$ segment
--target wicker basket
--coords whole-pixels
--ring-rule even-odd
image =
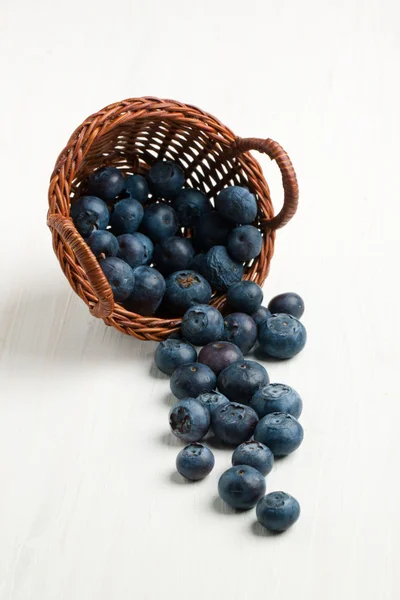
[[[53,247],[63,271],[73,289],[89,307],[92,314],[123,333],[145,340],[162,340],[180,327],[180,319],[165,319],[141,316],[130,312],[114,301],[112,291],[95,257],[76,229],[70,217],[70,204],[77,197],[89,174],[101,166],[115,165],[126,173],[145,172],[159,158],[169,158],[182,166],[186,175],[186,185],[201,189],[212,199],[226,185],[245,185],[257,195],[259,208],[257,223],[263,233],[262,253],[245,268],[245,278],[253,280],[262,285],[267,275],[274,248],[275,230],[286,224],[296,212],[298,197],[298,187],[295,173],[289,157],[279,144],[269,139],[239,138],[214,117],[193,106],[174,101],[145,97],[125,100],[108,106],[85,120],[72,135],[66,147],[60,154],[51,177],[49,199],[48,225],[52,231]],[[258,150],[276,161],[281,171],[284,190],[284,202],[282,210],[274,217],[269,190],[258,162],[249,154],[248,150]],[[215,294],[212,300],[213,305],[223,310],[226,301],[225,295]]]

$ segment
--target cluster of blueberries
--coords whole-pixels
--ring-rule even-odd
[[[239,186],[226,187],[215,197],[215,208],[204,192],[184,186],[185,174],[178,164],[170,161],[162,161],[154,164],[145,177],[139,174],[125,177],[122,171],[113,167],[103,167],[91,174],[79,198],[72,202],[70,213],[77,229],[87,242],[96,257],[112,289],[115,300],[133,312],[146,316],[157,314],[170,317],[181,316],[192,304],[209,304],[214,290],[223,292],[243,277],[244,265],[261,254],[262,236],[260,230],[252,224],[257,217],[257,200],[247,188]],[[191,238],[182,237],[183,227],[191,232]]]
[[[213,435],[227,445],[237,446],[232,455],[232,466],[219,479],[218,489],[220,497],[234,509],[246,510],[256,506],[257,519],[264,527],[276,532],[286,531],[298,518],[300,513],[299,503],[294,497],[283,492],[274,492],[267,495],[265,477],[272,469],[274,458],[288,455],[297,449],[303,440],[303,429],[298,419],[302,411],[302,399],[292,387],[278,383],[270,383],[267,371],[260,363],[243,358],[258,341],[260,353],[286,360],[301,351],[306,344],[306,330],[300,320],[305,306],[299,295],[292,293],[281,294],[272,299],[267,308],[262,306],[263,292],[255,282],[241,281],[229,286],[227,297],[230,306],[237,311],[224,318],[217,309],[208,305],[196,305],[189,308],[183,316],[181,330],[159,344],[155,353],[155,363],[161,371],[171,376],[170,383],[171,391],[178,400],[169,412],[169,422],[172,433],[189,444],[179,452],[176,461],[177,472],[191,481],[200,480],[209,474],[215,465],[212,451],[200,442],[211,428]],[[203,346],[198,355],[195,346]]]

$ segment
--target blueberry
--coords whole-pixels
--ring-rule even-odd
[[[255,196],[245,187],[235,186],[231,186],[224,189],[216,196],[215,205],[218,212],[222,217],[234,223],[243,225],[252,223],[255,219],[257,215],[257,204]]]
[[[215,246],[226,245],[229,234],[232,228],[232,224],[225,220],[216,212],[209,213],[206,213],[197,220],[195,225],[194,242],[195,245],[198,249],[207,251],[208,250]]]
[[[241,280],[244,272],[243,265],[232,260],[228,254],[226,248],[223,246],[215,246],[207,252],[206,258],[202,267],[202,273],[204,276],[215,289],[219,291],[225,291],[233,284]]]
[[[120,302],[124,301],[129,297],[133,290],[135,282],[135,277],[133,271],[129,265],[121,259],[114,257],[110,257],[99,261],[99,264],[103,271],[105,276],[109,283],[113,292],[115,301]]]
[[[172,375],[170,382],[170,389],[175,396],[180,399],[188,397],[197,398],[200,394],[214,390],[216,387],[216,376],[207,366],[196,362],[192,363],[183,365],[177,368]]]
[[[260,326],[258,338],[262,351],[268,355],[276,358],[285,359],[293,357],[303,349],[306,343],[307,335],[304,325],[298,320],[290,315],[281,313],[282,314],[273,314]]]
[[[233,402],[229,402],[220,406],[213,411],[211,416],[212,422],[212,428],[215,435],[218,439],[227,444],[234,445],[238,445],[252,437],[258,422],[258,417],[254,410],[249,407],[239,403]]]
[[[222,316],[218,309],[206,304],[200,304],[191,307],[187,310],[182,319],[181,330],[183,337],[193,344],[201,346],[209,343],[220,338],[224,327],[224,321]]]
[[[123,173],[118,169],[114,167],[103,167],[91,174],[88,181],[88,193],[103,199],[105,201],[110,201],[116,198],[122,191],[124,187],[125,179]]]
[[[196,362],[197,358],[197,353],[194,347],[189,343],[182,340],[168,339],[161,342],[157,347],[155,354],[155,362],[158,368],[165,374],[172,375],[176,368],[184,364]]]
[[[146,180],[143,176],[136,174],[128,176],[125,180],[124,187],[124,191],[132,198],[136,200],[142,204],[146,202],[149,194],[149,189],[148,184]]]
[[[265,476],[271,471],[274,463],[274,456],[270,449],[260,442],[254,441],[247,441],[237,447],[232,456],[232,465],[247,465],[256,469]]]
[[[302,400],[298,393],[290,386],[278,383],[271,383],[256,391],[249,405],[257,412],[260,419],[266,415],[273,412],[278,412],[287,413],[298,419],[302,411]]]
[[[239,262],[247,262],[255,258],[260,254],[262,247],[262,236],[260,230],[251,225],[245,225],[234,228],[228,237],[227,248],[230,255],[233,259]]]
[[[251,315],[252,318],[255,322],[258,328],[259,326],[271,316],[271,312],[265,307],[264,306],[260,306],[260,308],[252,314]]]
[[[225,317],[224,324],[224,331],[222,335],[222,340],[229,341],[235,344],[239,347],[243,354],[247,354],[254,345],[257,339],[257,332],[258,332],[256,324],[250,316],[244,313],[233,313]]]
[[[109,223],[109,213],[108,208],[104,201],[97,197],[93,196],[82,196],[75,204],[71,205],[70,214],[79,232],[85,237],[89,235],[93,230],[98,229],[105,230]]]
[[[220,478],[218,484],[218,491],[221,498],[234,509],[247,510],[255,506],[260,499],[264,496],[266,489],[266,484],[265,479],[259,471],[248,465],[238,465],[231,468],[224,472]]]
[[[228,398],[218,392],[211,391],[213,392],[207,392],[200,394],[196,399],[200,401],[206,406],[210,413],[210,415],[220,406],[229,402]]]
[[[180,237],[171,237],[162,241],[156,246],[154,254],[154,261],[157,268],[163,275],[168,275],[172,273],[190,268],[194,255],[194,250],[191,242],[189,239]]]
[[[188,227],[192,227],[198,218],[204,214],[212,211],[212,206],[206,195],[200,191],[192,188],[183,188],[173,202],[173,206],[177,214],[179,223],[181,226]]]
[[[229,400],[243,404],[249,404],[256,391],[262,387],[269,383],[269,377],[265,368],[260,364],[254,361],[248,360],[240,360],[225,368],[218,376],[218,388],[220,392],[227,396]]]
[[[197,481],[206,477],[213,469],[215,462],[214,456],[210,449],[198,443],[192,443],[181,450],[178,455],[176,461],[176,467],[178,472],[184,477],[192,481]]]
[[[243,355],[240,349],[234,344],[224,341],[216,341],[218,342],[213,342],[206,345],[202,348],[199,354],[198,361],[210,367],[214,372],[218,376],[221,371],[231,364],[239,360],[243,359]]]
[[[140,266],[134,269],[135,283],[133,291],[127,300],[126,307],[132,312],[145,316],[150,316],[157,310],[164,296],[166,286],[164,278],[156,269],[146,266]]]
[[[148,180],[150,189],[153,195],[163,198],[169,199],[175,197],[183,186],[185,179],[184,173],[180,166],[171,161],[156,162],[150,169],[148,173]]]
[[[256,428],[254,435],[254,439],[268,446],[275,456],[285,456],[296,450],[300,445],[303,439],[304,433],[301,424],[292,416],[286,413],[274,412],[267,415],[260,420]]]
[[[144,260],[145,260],[144,264],[148,265],[152,262],[154,247],[153,242],[145,235],[141,233],[137,232],[134,235],[142,242],[144,249]]]
[[[137,267],[145,263],[145,248],[140,238],[135,234],[123,234],[117,237],[119,247],[117,256],[129,264],[133,268]]]
[[[178,223],[176,213],[172,207],[163,203],[156,203],[149,206],[145,209],[141,228],[146,235],[155,243],[160,242],[165,239],[174,236],[178,228]]]
[[[202,274],[203,269],[205,264],[206,254],[200,253],[196,255],[193,257],[190,268],[193,270],[197,271],[198,273]]]
[[[117,235],[128,233],[135,233],[142,221],[144,212],[142,205],[136,200],[131,198],[127,198],[116,203],[110,221],[113,233]]]
[[[270,530],[276,532],[281,532],[285,531],[297,521],[300,515],[300,506],[297,500],[289,494],[279,491],[268,494],[260,499],[257,505],[256,512],[257,519],[261,525]]]
[[[96,257],[100,257],[104,258],[109,257],[116,257],[119,248],[117,239],[110,231],[104,230],[94,230],[87,239],[87,243]]]
[[[208,304],[211,298],[212,292],[210,285],[203,276],[196,272],[191,270],[183,270],[172,274],[166,278],[166,283],[165,304],[170,314],[177,315],[183,315],[190,306],[198,304]]]
[[[268,306],[271,313],[285,313],[290,315],[298,319],[300,319],[304,312],[304,302],[298,294],[289,292],[278,295],[271,300]]]
[[[252,314],[260,308],[263,298],[263,292],[259,285],[252,281],[245,280],[235,283],[229,287],[227,294],[227,301],[236,310],[243,313]]]
[[[202,439],[208,431],[210,426],[210,414],[206,407],[200,402],[193,398],[187,397],[174,405],[171,409],[169,415],[169,422],[172,433],[177,437],[187,442],[196,442]]]

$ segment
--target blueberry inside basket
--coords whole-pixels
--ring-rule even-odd
[[[149,316],[135,314],[114,301],[112,290],[99,265],[98,260],[76,228],[70,216],[71,205],[77,201],[90,175],[103,166],[117,167],[126,175],[137,173],[144,175],[155,162],[162,160],[174,161],[184,170],[186,187],[192,187],[204,192],[213,203],[218,192],[230,185],[246,186],[257,197],[258,213],[254,224],[262,232],[262,247],[260,255],[245,265],[244,278],[262,285],[268,273],[274,247],[275,230],[285,225],[296,212],[298,197],[297,179],[289,157],[279,144],[270,139],[240,138],[213,116],[195,107],[171,100],[144,97],[125,100],[108,106],[86,119],[75,131],[56,162],[49,187],[49,207],[47,223],[52,233],[53,247],[64,273],[73,289],[89,307],[91,314],[124,333],[145,340],[161,341],[179,328],[181,320],[162,313]],[[281,210],[275,217],[268,187],[259,164],[248,151],[255,150],[266,154],[276,162],[281,172],[284,191],[284,202]],[[225,294],[214,292],[210,303],[223,311],[226,303]],[[191,237],[193,233],[190,229],[180,228],[175,235]],[[150,196],[148,203],[155,201]],[[157,198],[158,202],[169,201]]]

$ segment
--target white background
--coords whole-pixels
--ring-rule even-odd
[[[263,597],[272,600],[394,600],[400,596],[399,439],[400,424],[399,363],[399,111],[400,10],[397,0],[367,0],[151,1],[3,0],[1,5],[0,180],[1,207],[0,394],[0,600],[238,599]],[[216,449],[216,469],[204,482],[184,485],[173,469],[180,444],[168,434],[167,413],[171,401],[168,380],[153,369],[154,343],[142,343],[103,326],[72,292],[57,263],[45,223],[48,181],[56,158],[72,131],[91,113],[116,100],[149,94],[193,103],[216,115],[240,136],[273,137],[288,150],[299,176],[301,196],[298,214],[277,236],[275,257],[264,290],[266,298],[291,289],[304,295],[309,342],[304,352],[290,362],[266,364],[272,380],[291,383],[303,396],[305,440],[298,452],[277,463],[267,482],[269,491],[283,489],[300,499],[302,518],[286,535],[270,537],[255,525],[255,511],[235,515],[216,498],[217,479],[230,462],[230,452]],[[283,195],[276,165],[262,160],[277,208]]]

